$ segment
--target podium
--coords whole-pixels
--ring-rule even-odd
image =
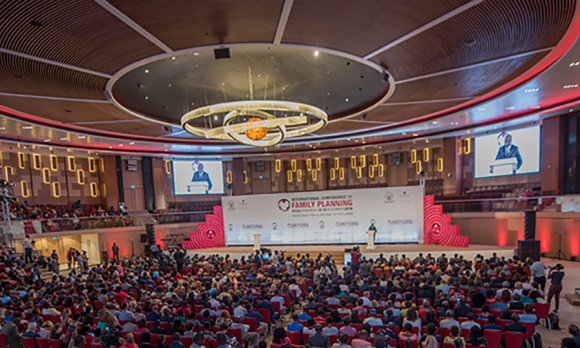
[[[255,250],[259,250],[261,249],[260,238],[261,235],[259,234],[253,234],[254,240],[254,245],[253,249]]]
[[[505,158],[507,159],[502,159],[496,160],[489,165],[491,174],[515,174],[517,170],[517,159],[515,158]]]
[[[375,249],[376,247],[374,241],[376,231],[372,230],[369,230],[365,233],[367,233],[367,245],[366,249]]]
[[[200,181],[198,182],[191,182],[191,183],[187,185],[187,192],[195,194],[206,194],[208,191],[209,186],[207,182],[205,181]]]

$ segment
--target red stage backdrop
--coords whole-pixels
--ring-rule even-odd
[[[469,246],[469,236],[460,236],[459,231],[459,226],[451,225],[451,216],[442,214],[442,206],[434,204],[434,196],[423,196],[424,220],[424,244],[430,244],[450,246],[465,247]]]
[[[213,214],[209,214],[205,216],[206,223],[198,223],[198,232],[190,232],[190,241],[185,241],[181,244],[187,249],[199,249],[221,247],[225,246],[225,239],[223,221],[223,215],[222,206],[213,206]]]

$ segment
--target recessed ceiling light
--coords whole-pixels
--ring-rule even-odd
[[[432,124],[438,124],[438,122],[437,121],[433,121]]]
[[[505,110],[513,110],[516,108],[513,106],[509,106],[511,107],[506,107]]]
[[[149,70],[147,69],[146,68],[145,73],[149,73]]]
[[[0,130],[5,130],[5,127],[0,127]]]
[[[147,100],[148,100],[148,96],[143,97]]]
[[[379,146],[378,149],[382,149],[382,146]]]
[[[113,148],[111,147],[113,146],[109,146],[109,149]]]
[[[214,117],[214,120],[218,120],[218,116],[216,114]]]
[[[193,54],[194,56],[198,56],[200,54],[198,52],[194,52]]]
[[[49,142],[52,140],[50,139],[45,139],[44,142]]]
[[[23,126],[22,129],[28,129],[26,130],[33,129],[33,127],[31,126]]]
[[[84,139],[87,137],[85,136],[78,136],[78,139]]]
[[[400,134],[405,135],[408,133],[404,132]]]
[[[175,60],[177,58],[174,56],[170,59]]]
[[[580,62],[573,62],[569,64],[569,67],[574,67],[580,65]]]
[[[168,87],[172,87],[172,84],[168,84]]]
[[[349,100],[349,98],[347,98],[346,97],[345,102],[348,102]]]
[[[418,136],[418,134],[416,133],[414,133],[413,136]]]
[[[194,105],[196,103],[192,102],[191,105]]]
[[[120,147],[121,147],[124,145],[122,144],[117,145]]]
[[[573,112],[573,109],[569,109],[569,112]]]
[[[351,139],[352,138],[347,138],[347,141],[350,141]]]
[[[134,145],[136,143],[134,142],[130,142],[129,145]]]
[[[316,57],[319,55],[319,51],[315,51],[314,54],[315,58]]]
[[[563,86],[563,89],[577,88],[578,86],[578,84],[571,84]]]
[[[484,111],[487,109],[485,108],[479,108],[476,110],[480,111]]]
[[[429,139],[426,139],[425,142],[428,143],[429,143]]]
[[[65,137],[64,138],[60,138],[61,141],[65,141],[69,139]]]

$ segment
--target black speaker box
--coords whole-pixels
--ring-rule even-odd
[[[526,211],[525,214],[525,239],[528,240],[535,240],[536,224],[536,212],[534,211]]]
[[[520,260],[524,260],[528,257],[531,257],[535,261],[540,260],[540,253],[541,255],[540,246],[540,240],[518,240],[518,256]]]
[[[140,242],[142,243],[146,243],[147,241],[147,234],[140,234]]]
[[[147,241],[148,245],[151,245],[156,244],[156,241],[154,229],[154,225],[152,224],[147,224],[146,227],[146,231]]]

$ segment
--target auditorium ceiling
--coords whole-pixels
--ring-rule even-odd
[[[579,5],[576,0],[393,0],[389,1],[315,0],[171,0],[124,0],[26,1],[8,0],[0,4],[0,140],[105,152],[179,155],[238,156],[334,150],[461,134],[466,131],[511,126],[540,119],[580,104],[580,45],[575,42],[580,34]],[[269,100],[304,103],[328,113],[328,124],[318,131],[266,148],[247,146],[234,141],[204,138],[187,133],[181,126],[180,117],[197,108],[244,100],[260,101]],[[223,119],[216,116],[194,121],[199,127],[219,127]]]

